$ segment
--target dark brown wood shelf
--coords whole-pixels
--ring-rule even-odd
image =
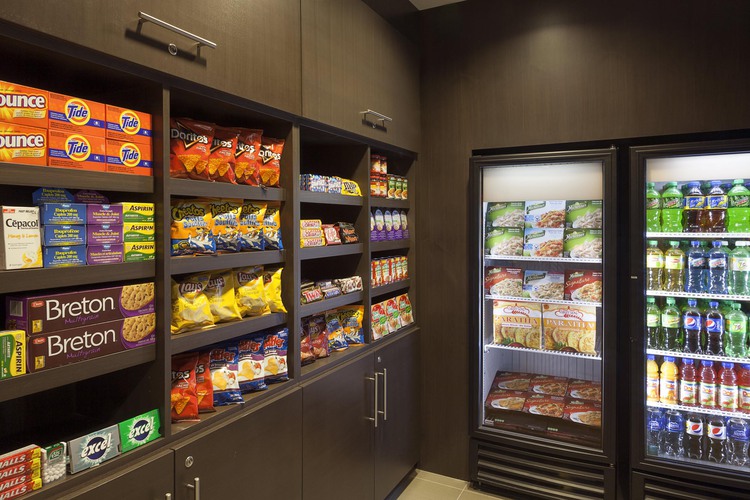
[[[18,270],[0,271],[0,293],[20,292],[30,290],[54,289],[63,287],[138,279],[153,278],[155,274],[155,260],[142,262],[55,268],[45,268]]]
[[[223,198],[236,198],[250,200],[277,201],[282,201],[286,199],[286,193],[284,189],[270,187],[266,188],[246,185],[239,185],[227,183],[202,181],[189,179],[172,179],[170,178],[167,183],[167,190],[171,195],[186,196],[201,196]]]
[[[410,279],[405,279],[407,280],[403,280],[372,288],[371,293],[371,297],[376,297],[397,291],[408,289],[411,285]]]
[[[359,302],[363,300],[363,292],[355,292],[324,300],[303,305],[299,307],[301,317],[305,317],[311,315],[323,312],[330,309]]]
[[[285,260],[285,251],[267,250],[268,251],[245,252],[226,254],[174,257],[170,258],[170,270],[172,275],[231,268],[260,265],[283,263]]]
[[[336,366],[345,362],[368,350],[369,344],[353,344],[343,351],[339,351],[331,352],[329,356],[324,358],[318,358],[313,362],[301,367],[301,379],[304,380],[329,371]]]
[[[301,248],[299,251],[299,256],[300,260],[305,260],[323,258],[347,255],[360,254],[362,253],[364,248],[362,243],[357,243],[353,244],[346,244],[317,247]]]
[[[76,382],[156,360],[156,346],[152,344],[147,346],[108,355],[72,364],[6,379],[0,381],[0,402],[14,399]]]
[[[172,354],[194,350],[223,341],[269,328],[282,325],[287,322],[287,315],[283,313],[273,313],[267,315],[245,318],[238,321],[223,323],[203,329],[173,335],[170,342]]]
[[[299,201],[302,203],[310,203],[336,205],[361,206],[364,204],[363,197],[357,196],[348,196],[339,194],[314,192],[301,190],[299,193]]]
[[[133,175],[104,172],[97,172],[55,167],[25,165],[12,163],[0,163],[0,184],[19,186],[47,186],[78,189],[91,189],[124,192],[153,193],[154,189],[154,179],[150,176]]]
[[[370,197],[370,205],[374,208],[395,208],[410,209],[410,200],[394,199],[383,198],[375,197]]]
[[[370,246],[371,252],[388,251],[402,249],[406,249],[410,248],[410,239],[401,239],[399,240],[373,241],[371,241]]]

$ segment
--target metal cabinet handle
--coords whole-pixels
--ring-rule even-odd
[[[368,109],[364,111],[361,111],[360,114],[363,115],[363,120],[367,122],[367,115],[372,115],[377,119],[375,120],[380,122],[381,127],[385,127],[385,123],[386,121],[390,122],[394,120],[393,119],[381,113]],[[376,124],[372,122],[372,127],[376,129]]]
[[[216,43],[194,34],[141,11],[140,11],[137,16],[140,18],[139,23],[150,22],[187,38],[197,43],[198,46],[205,46],[216,49],[217,45]]]
[[[170,493],[166,493],[165,496],[165,500],[172,500],[172,494]]]
[[[374,377],[366,377],[365,376],[366,380],[374,381],[374,411],[373,413],[374,417],[365,417],[369,420],[374,422],[374,427],[377,428],[378,426],[378,416],[379,412],[378,407],[378,377],[376,372]]]
[[[383,376],[383,410],[377,413],[383,416],[383,421],[387,421],[387,370],[385,367],[382,372],[376,372],[376,379],[378,375]]]
[[[194,480],[194,484],[186,484],[187,488],[195,490],[194,491],[194,500],[200,500],[200,481],[199,477],[195,477]]]

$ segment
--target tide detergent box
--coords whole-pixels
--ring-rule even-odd
[[[91,136],[105,137],[106,113],[104,104],[62,94],[50,93],[49,97],[48,126],[49,130],[54,130]]]
[[[0,122],[47,129],[48,125],[49,92],[31,87],[24,86],[0,80]]]
[[[47,164],[47,130],[10,123],[0,123],[0,161],[43,166]]]
[[[62,131],[50,130],[49,135],[48,164],[51,166],[93,171],[106,171],[106,145],[104,137],[90,136]]]
[[[150,114],[106,104],[106,137],[110,139],[141,144],[151,144],[153,134],[152,127],[152,118]]]
[[[133,142],[126,142],[110,139],[106,139],[106,170],[110,172],[150,176],[153,176],[152,148],[150,143],[146,144],[140,144]]]

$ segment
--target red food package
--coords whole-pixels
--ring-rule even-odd
[[[173,422],[189,420],[198,420],[198,400],[196,392],[196,367],[198,360],[198,353],[185,353],[172,357],[171,392],[171,417]]]
[[[581,424],[596,427],[601,427],[601,404],[594,402],[574,399],[566,401],[563,418],[570,421]]]
[[[301,340],[300,344],[300,348],[301,364],[304,365],[311,363],[315,361],[315,357],[312,350],[312,345],[309,333],[303,328]]]
[[[257,186],[260,184],[259,155],[263,131],[256,129],[248,129],[240,128],[235,155],[235,168],[236,183]]]
[[[235,153],[237,149],[238,133],[236,129],[231,129],[217,126],[210,150],[210,154],[208,160],[209,179],[214,181],[230,183],[236,184],[235,175]]]
[[[498,371],[493,381],[492,388],[493,390],[498,389],[513,390],[528,391],[529,389],[531,379],[533,375],[527,373],[509,372]]]
[[[499,410],[514,411],[522,411],[526,400],[531,395],[527,392],[519,391],[499,390],[499,391],[489,393],[485,401],[485,407],[487,411],[495,411]]]
[[[263,136],[261,142],[258,161],[260,177],[260,183],[265,186],[270,187],[279,186],[280,170],[280,160],[285,142],[285,139],[275,139]]]
[[[571,380],[568,387],[567,397],[573,398],[601,402],[602,392],[600,383],[586,380]]]
[[[170,118],[170,176],[174,178],[187,178],[199,180],[209,180],[208,169],[208,160],[216,126],[212,124],[201,122],[186,118]]]
[[[213,404],[213,387],[210,369],[210,351],[204,351],[199,354],[196,367],[196,391],[199,413],[216,411]]]
[[[527,398],[523,408],[523,412],[528,413],[547,416],[555,418],[562,418],[563,416],[565,403],[565,398],[557,396],[552,396],[539,394],[535,394]]]
[[[329,343],[329,337],[324,315],[315,315],[303,319],[303,331],[306,331],[310,338],[312,352],[316,359],[330,356]]]

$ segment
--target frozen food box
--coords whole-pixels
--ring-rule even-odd
[[[123,244],[123,225],[99,224],[90,224],[85,226],[86,232],[86,237],[89,245],[104,245]]]
[[[119,432],[120,436],[121,450],[124,453],[132,450],[156,439],[161,436],[160,431],[161,426],[158,408],[129,419],[118,424]]]
[[[122,263],[124,254],[123,249],[123,244],[89,245],[86,248],[86,261],[88,265],[113,264]]]
[[[154,222],[154,203],[125,202],[116,204],[122,206],[122,219],[124,224],[129,223],[141,223]]]
[[[2,224],[0,228],[0,234],[2,238],[2,246],[0,246],[0,265],[6,270],[17,269],[40,268],[43,264],[41,238],[39,227],[39,209],[35,207],[24,207],[2,206]]]
[[[49,130],[93,136],[104,137],[106,120],[104,104],[85,99],[51,92],[49,96],[48,126]]]
[[[72,246],[63,246],[43,247],[42,254],[44,268],[73,267],[86,265],[86,245],[76,245]]]
[[[500,390],[498,391],[490,392],[485,401],[485,407],[486,411],[491,412],[500,410],[509,411],[522,411],[525,401],[530,396],[529,392],[509,390]]]
[[[541,349],[541,304],[521,302],[493,300],[493,339],[495,344],[536,349]]]
[[[555,396],[565,396],[568,386],[568,379],[565,377],[558,377],[542,375],[537,375],[531,378],[529,391],[538,394],[543,394]]]
[[[523,287],[523,297],[527,298],[542,299],[563,300],[564,294],[564,286],[565,278],[563,273],[552,272],[548,271],[527,270],[524,272]]]
[[[148,113],[137,111],[108,104],[106,107],[106,138],[120,141],[133,142],[140,144],[151,144],[153,134],[152,129],[152,116]]]
[[[539,201],[525,201],[525,228],[564,228],[565,224],[565,212],[566,200],[543,200]]]
[[[564,410],[563,419],[584,425],[595,427],[601,427],[601,404],[595,402],[572,399],[567,401]]]
[[[61,188],[47,188],[43,187],[36,190],[32,193],[32,204],[36,206],[48,203],[74,203],[74,197],[68,190]]]
[[[81,225],[86,223],[86,205],[75,203],[44,203],[39,206],[39,215],[41,224],[45,226],[50,225]]]
[[[594,259],[602,259],[603,240],[602,239],[603,233],[601,229],[565,229],[563,245],[563,257]]]
[[[518,202],[488,202],[485,221],[488,230],[495,227],[510,227],[525,228],[525,202],[522,201]]]
[[[110,139],[106,139],[106,168],[107,172],[149,176],[153,176],[153,156],[151,144],[140,144],[133,142],[126,142]]]
[[[507,390],[528,391],[530,382],[533,375],[528,373],[498,371],[493,380],[491,391],[502,390]]]
[[[31,336],[49,332],[148,314],[154,312],[154,282],[145,282],[137,284],[113,287],[44,295],[10,295],[6,297],[6,328],[24,330]]]
[[[570,228],[583,228],[602,229],[603,205],[602,200],[567,200],[565,208],[565,227]]]
[[[528,397],[524,405],[523,411],[527,413],[555,418],[562,418],[564,413],[565,401],[565,397],[539,394],[535,394]]]
[[[87,227],[84,225],[50,225],[42,227],[42,244],[45,246],[64,246],[85,245],[87,241]]]
[[[119,225],[123,224],[122,211],[123,206],[115,204],[86,204],[86,224],[100,224]]]
[[[519,256],[523,255],[524,243],[524,230],[520,228],[493,228],[486,233],[485,240],[485,254],[490,255],[496,255]]]
[[[519,268],[514,268],[490,266],[486,267],[484,285],[485,293],[498,296],[517,297],[522,297],[523,271]]]
[[[567,300],[597,303],[601,303],[603,290],[602,285],[602,273],[597,271],[583,270],[567,270],[565,274],[565,284],[564,299]]]
[[[523,246],[523,256],[559,258],[563,256],[563,245],[564,229],[549,229],[529,228],[524,231]]]
[[[155,242],[128,242],[123,244],[124,254],[124,262],[140,262],[155,259]]]
[[[48,129],[49,92],[47,91],[0,80],[0,122],[44,129]]]
[[[601,402],[602,397],[601,384],[597,382],[585,380],[570,380],[568,387],[567,396],[570,398]]]
[[[153,222],[140,222],[136,223],[124,223],[122,227],[123,242],[127,243],[148,242],[153,242],[155,239],[155,226]]]
[[[34,165],[43,166],[47,165],[48,134],[47,130],[30,127],[18,124],[0,122],[0,161],[28,165]]]
[[[544,343],[545,349],[567,352],[577,352],[587,354],[596,354],[596,308],[592,306],[543,304]]]
[[[73,474],[98,465],[120,454],[120,440],[118,425],[113,425],[106,428],[69,441],[68,448],[70,456],[69,467],[70,473]]]
[[[50,130],[48,144],[48,162],[50,166],[102,172],[106,171],[106,153],[105,138],[97,136]]]
[[[0,379],[22,375],[26,373],[26,332],[22,330],[8,330],[6,331],[0,331]]]

